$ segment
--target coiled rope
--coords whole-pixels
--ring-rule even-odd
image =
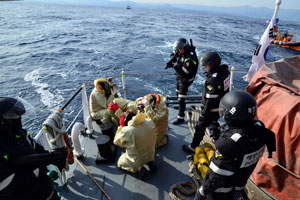
[[[70,143],[68,135],[65,129],[64,130],[62,115],[62,110],[56,110],[43,122],[43,126],[47,136],[51,149],[54,149],[63,147],[67,147],[68,151],[68,156],[67,154],[68,160],[68,164],[73,164],[74,162],[73,150]],[[66,168],[68,171],[68,166],[66,163]]]
[[[171,186],[169,193],[170,197],[174,200],[193,200],[196,190],[196,185],[194,183],[187,181],[183,181],[185,182],[180,182],[175,184]],[[186,189],[187,187],[191,189]],[[187,197],[190,196],[193,195],[192,197]]]

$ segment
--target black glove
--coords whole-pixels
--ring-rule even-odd
[[[178,54],[173,52],[172,52],[170,56],[170,59],[166,65],[165,69],[172,68],[174,67],[174,63],[178,62],[177,61],[177,58]]]
[[[170,61],[166,64],[165,69],[172,68],[174,67],[172,61],[171,63]]]
[[[51,164],[56,165],[61,171],[64,167],[65,168],[67,161],[67,156],[68,152],[67,148],[64,147],[62,148],[55,149],[55,151],[50,153],[53,157],[51,163]]]

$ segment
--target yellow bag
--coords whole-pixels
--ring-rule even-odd
[[[195,149],[195,154],[198,155],[199,155],[199,154],[204,152],[202,148],[199,146],[198,145]]]
[[[209,151],[209,150],[213,150],[213,148],[211,144],[209,143],[205,143],[202,145],[202,149],[203,149],[205,153]]]
[[[199,163],[198,156],[195,154],[193,158],[195,166],[196,165]]]
[[[214,150],[208,150],[210,151],[206,152],[207,157],[209,161],[210,161],[212,157],[214,154]]]
[[[198,156],[198,160],[200,164],[202,164],[206,163],[207,164],[209,162],[205,154],[199,154]]]
[[[209,168],[205,165],[201,165],[200,162],[197,166],[199,171],[200,171],[202,179],[203,178],[204,179]]]

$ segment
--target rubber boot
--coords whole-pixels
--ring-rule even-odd
[[[103,130],[101,130],[103,135],[105,135],[109,136],[110,140],[110,141],[113,145],[114,136],[115,136],[113,128],[110,128],[106,130],[101,129]]]
[[[110,139],[110,137],[106,135],[100,135],[96,140],[97,145],[98,149],[99,152],[98,152],[96,160],[96,164],[110,163],[114,163],[116,158],[115,153],[112,149],[112,145]]]
[[[144,180],[149,173],[149,171],[144,167],[143,167],[138,171],[138,175],[141,180]]]
[[[156,173],[157,169],[155,164],[154,161],[152,161],[148,163],[148,165],[150,169],[150,173],[152,174]]]

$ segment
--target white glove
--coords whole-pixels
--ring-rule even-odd
[[[113,88],[111,88],[111,95],[114,96],[116,95],[114,94],[116,94],[118,89],[117,86],[113,86]]]

